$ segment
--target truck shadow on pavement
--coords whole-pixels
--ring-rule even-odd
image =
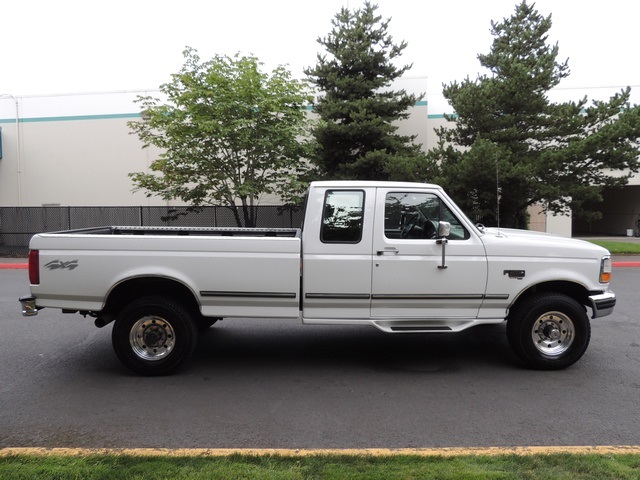
[[[366,326],[297,326],[260,328],[256,321],[250,321],[254,326],[233,324],[238,320],[225,320],[201,333],[195,353],[187,368],[213,368],[222,366],[235,369],[278,368],[334,368],[423,373],[452,372],[462,369],[475,369],[480,367],[521,368],[520,364],[509,348],[506,337],[504,324],[478,326],[459,333],[425,334],[388,334]]]

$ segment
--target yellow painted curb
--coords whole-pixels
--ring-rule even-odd
[[[98,456],[102,455],[133,456],[201,457],[220,457],[234,455],[262,456],[273,455],[295,457],[331,455],[364,456],[438,456],[447,457],[456,456],[539,455],[562,454],[575,454],[580,455],[595,454],[599,455],[608,454],[640,454],[640,446],[530,446],[528,447],[443,448],[409,448],[387,449],[368,448],[362,449],[211,449],[204,448],[188,449],[141,448],[134,449],[121,448],[99,448],[95,449],[73,448],[0,448],[0,457],[7,457],[20,455],[39,456]]]

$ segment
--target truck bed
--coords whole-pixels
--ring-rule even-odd
[[[193,291],[204,315],[216,317],[243,316],[298,317],[299,311],[301,232],[297,229],[107,226],[38,234],[31,239],[30,248],[38,251],[41,268],[39,285],[32,285],[32,292],[39,298],[39,306],[85,311],[100,311],[105,305],[106,297],[114,287],[140,278],[171,279]]]

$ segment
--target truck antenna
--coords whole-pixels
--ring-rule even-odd
[[[500,197],[499,174],[499,168],[498,159],[496,159],[496,209],[497,225],[498,231],[500,228]],[[499,231],[498,234],[499,236]]]

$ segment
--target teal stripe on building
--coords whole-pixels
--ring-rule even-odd
[[[99,120],[118,119],[130,119],[141,118],[141,113],[124,113],[122,114],[113,114],[91,115],[63,116],[46,117],[18,118],[19,123],[29,123],[50,122],[73,121]],[[17,123],[15,118],[9,119],[0,119],[0,124],[4,124]]]
[[[121,114],[108,114],[86,115],[62,116],[41,117],[21,118],[18,119],[18,123],[30,123],[53,122],[76,121],[101,120],[116,119],[136,119],[141,118],[141,113],[123,113]],[[15,118],[0,118],[0,124],[16,124],[16,119]],[[424,107],[428,105],[428,101],[422,100],[415,103],[415,107]],[[306,110],[312,110],[314,106],[306,106]],[[433,118],[442,118],[440,117],[434,116]],[[430,114],[428,118],[432,118]]]

